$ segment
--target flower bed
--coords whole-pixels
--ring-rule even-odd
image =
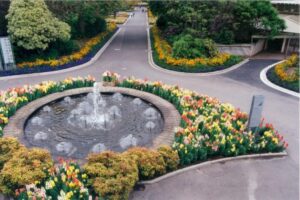
[[[4,137],[0,139],[0,193],[12,195],[19,199],[42,199],[46,197],[54,199],[88,199],[92,197],[108,199],[127,199],[134,186],[138,180],[147,180],[188,165],[209,159],[228,156],[236,156],[246,154],[283,151],[288,145],[280,134],[269,124],[261,124],[256,130],[248,131],[246,128],[248,115],[228,104],[221,103],[216,99],[174,86],[166,85],[159,82],[152,82],[131,78],[121,80],[117,74],[112,72],[105,72],[102,79],[108,82],[113,81],[117,86],[135,89],[155,94],[171,102],[178,110],[182,116],[180,127],[175,130],[173,147],[164,146],[154,150],[138,147],[132,148],[122,153],[107,151],[96,154],[90,154],[87,159],[87,163],[82,167],[78,166],[75,162],[61,161],[58,165],[54,165],[49,152],[35,148],[29,149],[20,144],[16,138]],[[33,86],[25,86],[21,88],[16,88],[1,92],[0,97],[1,130],[8,121],[8,117],[12,116],[17,109],[29,102],[48,94],[73,88],[90,86],[95,82],[93,77],[84,78],[69,78],[61,82],[46,82]]]
[[[128,78],[120,82],[117,86],[131,88],[152,93],[161,97],[174,104],[182,116],[181,126],[176,129],[175,134],[175,140],[173,147],[179,154],[181,164],[186,165],[211,158],[223,156],[235,156],[255,153],[278,152],[282,151],[287,147],[287,143],[283,139],[281,135],[269,124],[263,125],[263,121],[257,130],[247,131],[247,122],[248,118],[247,114],[242,112],[238,109],[234,108],[231,104],[221,103],[216,99],[187,90],[174,86],[165,85],[160,82],[151,82],[132,78]]]
[[[278,85],[296,92],[299,92],[299,56],[295,54],[291,56],[287,59],[287,60],[277,65],[273,68],[272,68],[267,72],[267,76],[269,80]]]
[[[108,26],[107,31],[103,32],[96,36],[88,40],[80,50],[70,55],[60,57],[59,59],[51,60],[46,60],[38,59],[33,62],[27,62],[17,63],[17,70],[0,71],[0,76],[5,76],[21,74],[35,73],[40,72],[44,72],[56,70],[60,70],[76,66],[87,62],[92,59],[95,54],[96,54],[115,32],[117,29],[116,23],[109,23]]]
[[[176,71],[189,72],[208,72],[220,70],[227,68],[241,61],[242,59],[240,56],[230,55],[226,53],[219,53],[215,57],[209,58],[198,58],[192,59],[180,58],[182,59],[172,57],[171,53],[173,48],[168,44],[168,42],[161,37],[160,32],[156,26],[151,28],[151,44],[153,52],[153,59],[155,63],[164,68]]]

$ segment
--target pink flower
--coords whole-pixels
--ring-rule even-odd
[[[186,136],[184,139],[184,144],[187,145],[191,142],[190,141]]]

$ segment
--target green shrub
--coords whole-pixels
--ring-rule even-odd
[[[214,35],[214,39],[217,43],[226,44],[230,44],[234,43],[234,40],[235,36],[233,31],[227,29],[223,29],[218,33],[216,33],[215,37]]]
[[[139,171],[139,176],[140,180],[145,180],[153,178],[163,174],[166,173],[166,165],[164,161],[163,157],[159,152],[145,148],[140,147],[136,147],[130,149],[125,152],[124,151],[124,155],[137,162],[138,167]]]
[[[173,171],[177,169],[180,161],[179,158],[178,153],[175,151],[170,147],[165,145],[166,146],[162,146],[157,150],[163,157],[164,161],[166,165],[166,170],[169,171]]]
[[[45,171],[50,168],[53,164],[50,153],[46,150],[35,148],[29,149],[23,148],[18,151],[14,153],[12,158],[7,162],[5,164],[0,174],[0,192],[6,194],[13,195],[15,190],[25,186],[27,184],[35,183],[37,181],[41,181],[45,179],[46,175]]]
[[[88,161],[85,165],[84,168],[89,178],[88,184],[93,188],[95,193],[106,199],[127,199],[135,184],[138,180],[138,169],[135,161],[121,154],[109,151],[98,154],[92,154],[88,156]]]
[[[13,153],[14,153],[24,146],[20,144],[18,140],[16,138],[10,137],[4,137],[0,138],[0,171],[1,171],[4,165],[8,160],[12,158]]]
[[[185,35],[181,35],[175,39],[174,39],[172,51],[172,56],[176,58],[189,58],[206,57],[210,57],[215,56],[218,52],[218,51],[214,43],[211,39],[205,39],[195,38],[191,36],[193,35],[187,34]]]
[[[68,55],[76,51],[79,51],[80,49],[79,45],[77,44],[75,40],[70,40],[63,42],[64,41],[59,41],[54,43],[52,49],[58,50],[57,51],[59,55],[54,58],[57,58],[59,56]]]

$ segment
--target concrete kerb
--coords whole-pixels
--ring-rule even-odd
[[[162,131],[153,141],[151,148],[155,149],[163,145],[172,145],[174,138],[174,128],[180,125],[180,115],[174,105],[158,96],[153,94],[133,89],[128,88],[116,87],[104,87],[100,86],[100,92],[107,93],[112,93],[119,92],[123,94],[140,98],[145,101],[150,103],[159,109],[162,114],[164,121],[164,126]],[[31,102],[21,108],[9,119],[9,123],[4,127],[3,134],[5,136],[10,136],[18,138],[22,141],[24,134],[24,129],[27,119],[38,109],[52,102],[67,96],[71,96],[83,94],[88,93],[93,91],[93,87],[87,87],[83,88],[72,89],[61,92],[54,93],[38,99]]]
[[[244,160],[249,159],[263,159],[278,158],[287,156],[287,152],[285,150],[284,152],[274,153],[253,154],[249,155],[245,155],[234,157],[223,158],[209,161],[204,162],[180,169],[173,172],[168,173],[164,175],[154,179],[146,181],[141,181],[137,183],[140,185],[151,185],[159,182],[164,180],[178,175],[186,172],[205,167],[207,167],[214,164],[227,162],[232,161]]]
[[[150,34],[150,29],[151,28],[147,28],[148,50],[148,61],[150,66],[155,69],[169,74],[185,76],[197,76],[195,77],[207,76],[220,75],[234,70],[240,67],[249,61],[249,58],[247,58],[240,62],[230,67],[225,69],[212,72],[198,73],[179,72],[177,71],[169,70],[159,66],[156,64],[155,63],[153,59]],[[147,23],[148,27],[149,27],[148,15],[146,15],[147,17]]]
[[[285,61],[283,60],[281,61],[280,61],[274,64],[268,66],[263,69],[260,73],[260,80],[266,85],[274,89],[283,93],[287,94],[300,98],[300,94],[296,92],[292,91],[277,85],[273,83],[267,78],[267,74],[268,70],[269,70],[278,64],[282,63],[283,62]]]
[[[81,69],[87,67],[92,64],[97,60],[99,59],[99,58],[110,44],[119,33],[124,25],[126,25],[129,20],[129,17],[122,26],[118,28],[118,29],[113,35],[102,47],[94,56],[92,59],[85,63],[77,66],[71,67],[66,69],[53,71],[47,72],[36,73],[28,74],[13,75],[11,76],[0,77],[0,81],[2,81],[20,78],[42,76],[46,76],[51,75],[64,73],[73,71]]]

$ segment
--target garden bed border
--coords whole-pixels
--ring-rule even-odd
[[[284,157],[288,155],[286,151],[282,151],[284,152],[272,153],[266,153],[256,154],[244,155],[233,157],[229,157],[211,160],[210,161],[206,161],[186,167],[182,168],[166,174],[158,177],[154,179],[145,181],[140,181],[136,184],[141,185],[151,185],[180,174],[190,171],[200,168],[205,167],[209,167],[210,165],[217,164],[217,163],[221,164],[225,162],[242,160],[253,159],[267,159]]]
[[[147,25],[147,31],[148,49],[148,62],[151,67],[162,72],[163,72],[175,75],[194,76],[205,76],[220,75],[231,71],[236,69],[240,67],[249,61],[249,57],[244,59],[240,62],[234,65],[224,69],[210,72],[198,72],[193,73],[189,72],[183,72],[172,70],[166,69],[156,64],[153,59],[153,52],[151,43],[150,30],[151,26],[149,25],[148,14],[146,15]]]
[[[277,62],[266,67],[260,72],[260,80],[266,85],[276,90],[286,94],[292,95],[292,96],[300,98],[300,94],[291,90],[285,88],[275,84],[268,79],[267,76],[267,72],[272,68],[281,63],[285,61],[286,60],[282,60],[282,61]]]

